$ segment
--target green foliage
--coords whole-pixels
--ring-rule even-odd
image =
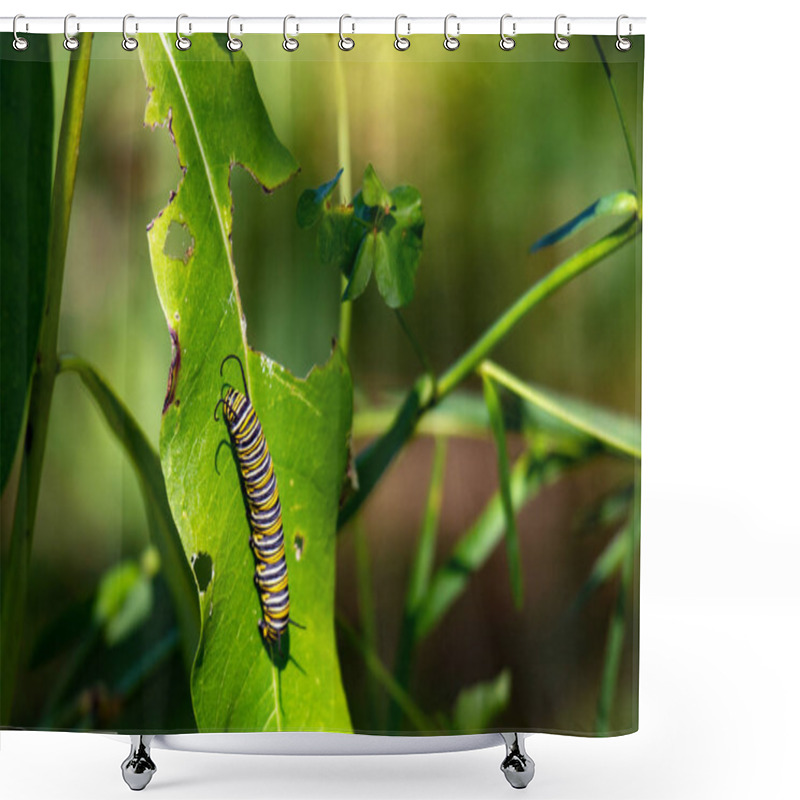
[[[111,646],[124,639],[143,622],[151,613],[153,602],[152,574],[144,564],[134,560],[126,560],[117,564],[104,575],[99,585],[94,607],[94,620],[102,629],[106,644]]]
[[[157,549],[181,630],[181,643],[187,672],[192,663],[199,636],[199,612],[196,590],[191,572],[184,556],[179,535],[170,510],[160,459],[136,421],[105,380],[84,360],[70,356],[62,356],[58,362],[61,373],[72,372],[78,375],[86,388],[92,395],[111,430],[125,450],[136,473],[145,507],[152,541]]]
[[[0,272],[0,385],[2,389],[2,412],[0,416],[0,491],[5,487],[17,448],[44,308],[50,217],[53,126],[53,95],[47,36],[30,37],[28,50],[24,54],[13,51],[11,34],[1,34],[0,46],[4,55],[0,62],[0,230],[0,249],[3,263]]]
[[[493,719],[508,706],[511,695],[511,671],[505,668],[493,679],[462,690],[457,697],[453,713],[452,730],[460,732],[484,732],[491,727]]]
[[[569,221],[539,239],[531,245],[529,252],[532,254],[539,250],[564,240],[575,234],[585,226],[596,219],[608,216],[629,216],[638,212],[638,199],[635,193],[628,191],[620,191],[600,198]]]
[[[343,354],[336,349],[327,364],[301,379],[249,347],[232,256],[232,205],[228,176],[232,163],[241,163],[266,190],[283,184],[296,170],[298,165],[276,137],[259,96],[249,62],[241,53],[234,59],[212,36],[194,36],[192,49],[177,57],[168,36],[142,36],[139,50],[150,94],[145,121],[151,125],[170,124],[181,162],[189,167],[173,201],[156,217],[148,235],[154,277],[173,341],[173,355],[162,421],[160,448],[169,499],[187,558],[205,554],[211,559],[212,577],[201,597],[201,637],[192,677],[192,697],[199,730],[349,730],[350,724],[334,642],[334,536],[339,493],[346,467],[352,407],[352,384]],[[306,628],[292,630],[281,654],[267,652],[256,625],[262,611],[253,584],[254,561],[248,544],[249,530],[236,464],[222,444],[229,440],[224,424],[213,417],[225,380],[243,390],[235,362],[221,378],[220,363],[231,353],[243,361],[246,385],[270,446],[283,509],[292,618]],[[164,255],[164,241],[173,220],[187,226],[196,243],[187,265]]]
[[[416,273],[421,255],[424,222],[420,193],[411,186],[401,186],[387,192],[370,163],[364,173],[362,189],[356,193],[351,205],[332,205],[329,198],[342,174],[341,168],[333,179],[314,190],[306,189],[298,200],[297,222],[304,229],[321,222],[317,238],[318,253],[323,264],[336,266],[348,280],[342,301],[354,300],[365,291],[373,274],[381,294],[388,306],[395,308],[408,304],[413,298]]]
[[[501,407],[498,393],[490,377],[484,372],[482,376],[483,380],[484,396],[496,445],[501,500],[505,519],[506,545],[512,593],[517,609],[523,608],[523,584],[519,538],[511,495],[509,462],[506,444],[506,437]]]

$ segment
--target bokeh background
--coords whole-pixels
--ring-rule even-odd
[[[348,98],[353,186],[371,162],[387,187],[410,183],[421,191],[426,223],[415,296],[404,314],[438,372],[445,368],[519,295],[564,257],[614,226],[603,220],[568,241],[529,257],[529,244],[608,192],[634,188],[623,135],[600,60],[591,39],[575,39],[567,53],[554,52],[551,37],[522,37],[511,53],[499,50],[496,37],[471,37],[453,54],[443,50],[440,37],[415,37],[408,53],[396,53],[390,37],[357,37],[356,50],[341,56],[331,36],[305,36],[297,53],[285,54],[277,36],[245,37],[245,47],[277,135],[302,165],[302,173],[273,195],[265,195],[243,169],[233,169],[234,253],[251,344],[301,374],[326,358],[338,325],[340,276],[318,262],[314,234],[295,225],[295,206],[300,193],[329,179],[339,170],[334,59],[342,58]],[[136,653],[137,638],[78,669],[81,643],[78,629],[53,659],[47,656],[54,635],[87,613],[101,576],[125,558],[140,562],[149,539],[143,503],[132,470],[76,377],[62,376],[56,386],[33,551],[28,618],[16,718],[21,725],[132,727],[158,710],[164,727],[185,727],[187,706],[177,651],[167,654],[120,693],[109,682]],[[609,617],[616,593],[613,583],[599,591],[576,620],[563,615],[612,532],[591,513],[605,493],[633,477],[633,465],[602,458],[544,492],[519,518],[527,597],[522,613],[513,609],[504,551],[501,546],[421,651],[413,694],[430,712],[449,712],[460,689],[512,669],[512,702],[496,725],[580,732],[592,731]],[[146,91],[137,55],[120,49],[118,35],[96,35],[64,284],[59,348],[88,359],[116,388],[153,443],[157,443],[171,344],[152,281],[145,230],[182,177],[169,135],[142,126]],[[493,354],[493,359],[520,377],[638,418],[639,412],[641,269],[639,240],[602,262],[530,313]],[[371,559],[379,654],[392,665],[409,567],[421,522],[434,446],[422,436],[408,447],[364,509],[363,523]],[[361,409],[408,388],[421,369],[395,318],[373,284],[354,306],[351,364]],[[449,442],[438,552],[443,557],[497,488],[496,453],[488,433]],[[643,45],[621,55],[604,39],[623,110],[640,154]],[[366,668],[345,641],[339,643],[344,680],[355,727],[367,728]],[[635,636],[628,635],[611,729],[635,728]],[[340,535],[337,601],[345,617],[358,620],[352,530]],[[58,125],[67,73],[61,37],[51,37]],[[168,595],[155,582],[153,624],[169,627]],[[7,545],[14,493],[7,489],[2,502],[2,544]],[[58,703],[52,701],[53,686],[64,678]]]

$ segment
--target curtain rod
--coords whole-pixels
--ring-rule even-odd
[[[444,35],[445,21],[443,17],[358,17],[345,16],[340,24],[340,17],[287,17],[287,31],[292,35],[307,33],[339,33],[350,34],[394,34],[397,23],[400,35],[429,34]],[[617,17],[574,17],[559,15],[558,29],[560,36],[603,35],[617,35]],[[451,15],[448,25],[450,35],[500,34],[500,17],[460,17]],[[540,34],[554,34],[555,17],[516,17],[505,15],[504,30],[507,35]],[[284,34],[284,17],[235,17],[231,29],[235,34]],[[122,17],[86,17],[70,15],[68,25],[70,35],[83,32],[122,32]],[[17,22],[17,34],[64,34],[65,17],[21,16]],[[139,33],[176,33],[176,17],[132,17],[128,19],[126,27],[128,35]],[[199,17],[187,15],[181,18],[181,31],[185,36],[194,33],[227,33],[229,17]],[[645,31],[645,17],[628,17],[623,19],[621,31],[623,36],[642,35]],[[0,17],[0,32],[12,32],[14,17]]]

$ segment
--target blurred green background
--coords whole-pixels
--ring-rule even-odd
[[[458,52],[445,52],[440,37],[413,37],[409,52],[396,53],[390,37],[358,36],[355,50],[341,56],[331,36],[303,36],[298,52],[286,55],[277,36],[245,37],[245,47],[276,133],[303,166],[300,175],[272,195],[263,194],[243,169],[233,169],[234,253],[251,344],[301,374],[327,357],[338,326],[339,275],[318,263],[314,231],[300,231],[294,220],[299,193],[331,178],[339,170],[333,60],[342,57],[348,96],[353,187],[371,162],[387,187],[408,183],[421,191],[426,224],[415,298],[404,314],[437,371],[441,372],[521,293],[567,255],[612,228],[614,221],[600,221],[567,242],[528,257],[529,244],[610,191],[635,188],[616,109],[592,39],[576,38],[566,53],[554,52],[551,37],[520,37],[513,52],[500,52],[495,36],[465,38]],[[96,35],[65,275],[59,350],[77,353],[98,367],[122,397],[155,445],[170,358],[170,341],[150,273],[145,229],[182,177],[170,137],[142,126],[146,91],[137,55],[121,51],[118,35]],[[631,464],[602,459],[539,498],[519,519],[527,589],[524,612],[513,612],[504,555],[499,549],[422,653],[416,684],[422,706],[449,710],[458,689],[512,667],[512,704],[503,718],[583,733],[592,727],[613,587],[605,587],[578,621],[558,624],[609,532],[586,516],[603,493],[634,475]],[[56,385],[33,550],[25,656],[29,655],[56,613],[88,601],[104,572],[124,557],[138,559],[148,540],[144,509],[134,475],[77,378],[67,374]],[[494,353],[493,359],[522,378],[639,417],[641,265],[639,239],[601,263],[530,313]],[[419,530],[432,454],[431,441],[421,438],[410,446],[365,508],[364,522],[371,553],[381,656],[391,665],[411,553]],[[373,283],[355,305],[350,359],[360,407],[409,386],[421,369],[393,314],[383,303]],[[495,450],[489,437],[449,444],[439,551],[445,554],[497,487]],[[604,39],[625,118],[640,146],[643,44],[621,55]],[[69,650],[54,662],[22,672],[16,718],[29,727],[41,720],[48,689],[71,655]],[[121,728],[147,716],[138,706],[160,702],[178,686],[180,672],[171,661],[127,707],[112,707],[107,723]],[[355,727],[366,718],[362,661],[342,642],[342,667]],[[340,539],[338,599],[345,615],[355,620],[353,537],[346,530]],[[628,636],[615,722],[627,728],[634,712],[631,640]],[[66,78],[66,57],[59,37],[51,37],[58,125]],[[3,545],[10,533],[14,477],[2,502]],[[77,681],[75,692],[103,685],[102,674]],[[179,725],[178,710],[163,723]]]

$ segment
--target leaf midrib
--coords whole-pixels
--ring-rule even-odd
[[[242,323],[243,315],[234,266],[228,245],[228,241],[219,201],[216,192],[204,146],[185,87],[172,52],[164,34],[160,32],[159,38],[174,73],[197,144],[200,154],[218,222],[218,229],[222,238],[238,313],[239,327],[245,354],[243,364],[248,387],[253,385],[249,368],[249,360],[246,356],[247,352],[246,337]],[[275,699],[274,712],[278,731],[282,730],[280,710],[280,697],[277,684],[276,667],[272,664],[273,692]]]

